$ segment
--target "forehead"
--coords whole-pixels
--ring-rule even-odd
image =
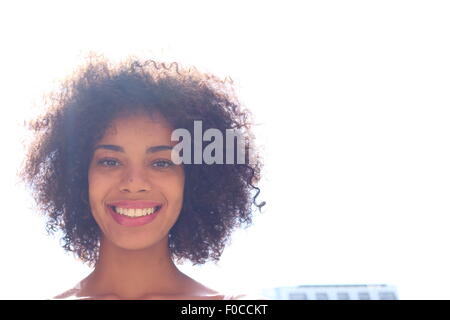
[[[111,122],[105,131],[101,141],[108,140],[126,139],[128,137],[134,137],[138,136],[143,138],[162,139],[170,141],[171,134],[173,130],[172,126],[168,122],[165,118],[158,114],[150,114],[142,112],[125,115],[120,115],[113,120]]]

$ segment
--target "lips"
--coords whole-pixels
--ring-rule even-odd
[[[123,226],[130,227],[135,227],[145,225],[153,221],[161,210],[162,204],[157,202],[140,200],[138,201],[123,200],[111,202],[107,204],[107,210],[114,220],[119,224]],[[130,217],[116,212],[115,207],[118,207],[126,209],[136,209],[155,208],[155,211],[151,214],[146,215],[138,217]]]
[[[107,204],[107,205],[111,206],[124,208],[129,209],[137,209],[152,208],[160,206],[162,206],[162,204],[158,202],[151,201],[145,200],[120,200],[118,201],[114,201]]]

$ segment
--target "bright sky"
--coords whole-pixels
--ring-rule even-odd
[[[7,1],[0,4],[0,72],[1,133],[3,150],[0,189],[4,199],[0,237],[2,254],[0,299],[49,297],[74,285],[91,271],[60,248],[57,239],[46,236],[43,219],[31,209],[32,199],[23,188],[15,183],[15,173],[23,155],[21,122],[37,112],[41,97],[76,66],[83,54],[96,50],[115,60],[130,54],[169,61],[178,61],[221,76],[230,76],[235,80],[241,101],[252,110],[258,123],[257,136],[263,146],[266,165],[262,185],[262,197],[268,204],[249,229],[237,232],[218,266],[182,267],[191,276],[213,288],[246,291],[282,286],[314,284],[387,284],[396,286],[401,299],[450,299],[450,200],[450,59],[450,4],[446,1],[382,1],[93,1],[41,1]]]

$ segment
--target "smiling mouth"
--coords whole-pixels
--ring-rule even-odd
[[[116,213],[125,217],[132,218],[138,218],[153,215],[158,212],[161,208],[163,206],[159,205],[158,206],[145,208],[126,208],[115,206],[108,206]]]

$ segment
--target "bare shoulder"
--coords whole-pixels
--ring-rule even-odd
[[[75,288],[70,289],[51,298],[52,300],[69,299],[77,299],[78,293],[79,293],[79,289],[77,287],[73,287]]]
[[[52,298],[52,300],[120,300],[120,298],[116,295],[112,294],[97,296],[85,296],[81,295],[79,290],[77,289],[71,289],[67,291]]]
[[[83,282],[83,280],[78,283],[72,288],[59,294],[54,296],[51,300],[80,300],[93,299],[91,298],[82,296],[81,291],[81,286]]]

